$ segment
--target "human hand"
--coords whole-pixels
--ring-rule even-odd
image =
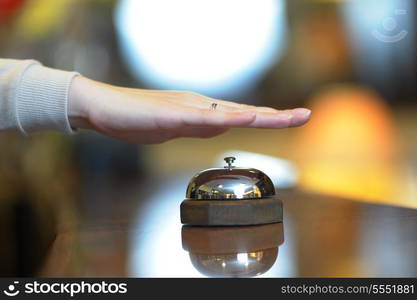
[[[303,125],[310,119],[310,110],[303,108],[299,108],[288,110],[278,110],[271,108],[240,104],[232,102],[214,99],[190,92],[135,89],[123,88],[94,81],[81,76],[75,76],[70,89],[68,115],[72,127],[92,129],[104,134],[115,137],[129,143],[158,144],[179,137],[186,137],[209,138],[219,135],[234,127],[269,128],[283,128]],[[215,102],[215,109],[211,106]]]

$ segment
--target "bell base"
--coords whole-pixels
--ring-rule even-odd
[[[184,200],[181,204],[180,210],[181,212],[181,222],[186,225],[209,226],[228,226],[251,225],[267,224],[279,222],[283,221],[283,212],[282,201],[275,197],[268,198],[233,200]]]

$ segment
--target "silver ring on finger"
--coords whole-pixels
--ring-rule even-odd
[[[218,104],[213,102],[214,103],[211,103],[210,109],[212,110],[216,110]]]

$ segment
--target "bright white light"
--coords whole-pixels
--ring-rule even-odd
[[[116,11],[115,20],[126,62],[135,76],[152,87],[170,89],[186,89],[209,94],[237,94],[246,90],[253,85],[281,54],[285,31],[285,21],[284,5],[282,0],[164,0],[121,0]]]
[[[234,187],[234,193],[237,197],[239,199],[243,198],[245,191],[246,187],[245,189],[245,184],[240,184]]]
[[[160,189],[156,189],[152,199],[149,199],[149,207],[144,209],[147,213],[147,217],[142,224],[142,217],[138,218],[131,228],[138,228],[140,231],[139,235],[132,229],[130,240],[129,275],[135,277],[203,277],[193,266],[188,252],[182,249],[180,214],[180,204],[184,197],[185,189],[190,178],[178,178],[178,180],[174,180]]]
[[[249,262],[248,257],[248,253],[238,253],[237,255],[237,259],[238,261],[246,266],[248,266]]]

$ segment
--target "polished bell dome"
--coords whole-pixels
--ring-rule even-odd
[[[186,195],[187,199],[200,200],[207,200],[211,199],[220,200],[247,199],[269,198],[275,195],[275,189],[271,180],[266,174],[259,170],[252,168],[240,168],[233,166],[234,157],[226,157],[225,160],[228,165],[223,168],[215,168],[205,170],[195,175],[191,180],[187,188]]]
[[[209,254],[189,253],[190,259],[194,267],[202,274],[207,276],[222,277],[249,277],[261,275],[270,269],[275,262],[278,254],[278,247],[266,249],[245,253],[223,254],[216,254],[218,255]]]

